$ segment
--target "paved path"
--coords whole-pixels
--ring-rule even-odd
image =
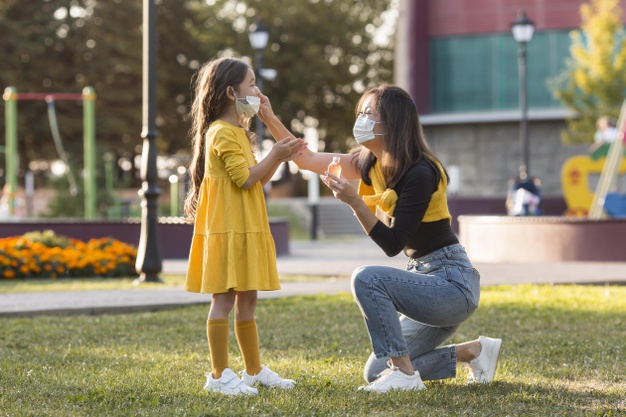
[[[350,291],[349,276],[357,266],[370,264],[385,265],[403,268],[407,260],[402,256],[388,258],[370,239],[350,239],[341,241],[298,241],[290,243],[290,255],[279,257],[277,261],[279,273],[287,275],[312,275],[329,277],[323,281],[307,282],[283,282],[281,291],[259,292],[259,298],[274,298],[298,295],[331,294]],[[0,294],[0,316],[29,316],[41,314],[84,314],[117,313],[155,310],[185,305],[206,304],[211,300],[209,295],[187,293],[181,288],[145,289],[137,288],[128,290],[114,290],[9,294]],[[561,263],[527,264],[498,264],[486,263],[474,265],[481,272],[481,285],[514,285],[526,283],[542,283],[557,284],[572,283],[587,284],[626,283],[626,263],[566,262]],[[163,260],[163,274],[184,274],[187,263],[183,260]]]

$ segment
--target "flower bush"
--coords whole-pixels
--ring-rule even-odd
[[[135,263],[137,252],[135,247],[112,238],[91,239],[87,242],[56,235],[51,230],[42,232],[33,232],[20,236],[4,238],[0,238],[0,277],[4,279],[25,278],[92,277],[123,277],[136,276]]]

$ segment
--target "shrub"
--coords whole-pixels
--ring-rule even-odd
[[[37,231],[29,232],[24,234],[22,237],[31,243],[35,243],[39,242],[50,248],[58,247],[65,248],[70,245],[69,240],[67,237],[61,235],[57,235],[51,230],[44,230],[43,232]]]
[[[91,239],[87,242],[62,236],[56,235],[51,231],[32,232],[19,236],[0,239],[0,277],[6,279],[39,277],[44,278],[73,277],[123,277],[136,276],[135,263],[137,252],[135,247],[112,238]]]

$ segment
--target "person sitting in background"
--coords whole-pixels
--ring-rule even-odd
[[[613,143],[617,137],[618,133],[616,126],[616,120],[608,117],[604,116],[598,119],[597,124],[597,130],[594,136],[594,143],[589,148],[589,152],[593,153],[597,150],[604,145],[607,145]]]

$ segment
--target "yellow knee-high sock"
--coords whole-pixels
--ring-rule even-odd
[[[223,319],[207,319],[207,336],[211,361],[213,378],[217,379],[221,378],[223,370],[228,367],[229,323],[228,318]]]
[[[255,319],[244,321],[243,322],[235,321],[235,333],[242,355],[246,372],[250,375],[256,375],[261,371],[260,354],[257,328]]]

